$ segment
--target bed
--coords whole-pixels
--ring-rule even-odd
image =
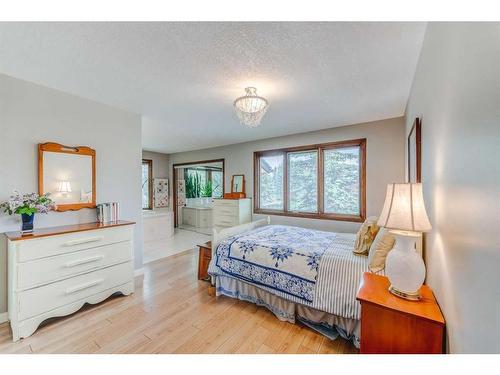
[[[209,266],[209,273],[216,288],[216,296],[222,295],[247,301],[266,307],[280,319],[293,323],[297,320],[332,339],[341,336],[353,342],[359,348],[360,306],[355,297],[363,274],[368,268],[367,256],[356,256],[353,252],[356,235],[348,233],[336,233],[319,231],[296,227],[270,224],[270,218],[262,220],[214,232],[212,244],[212,260]]]

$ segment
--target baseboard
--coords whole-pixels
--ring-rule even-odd
[[[8,321],[8,312],[3,312],[5,313],[0,313],[0,323],[3,323]]]
[[[134,270],[134,277],[136,277],[143,276],[144,274],[144,268],[142,268]]]

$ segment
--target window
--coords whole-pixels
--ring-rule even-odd
[[[152,160],[143,159],[142,162],[142,209],[153,209],[153,200],[152,193],[153,189],[152,166]]]
[[[260,207],[264,210],[284,210],[283,187],[283,178],[284,164],[283,155],[271,155],[269,156],[262,156],[259,160],[259,197]]]
[[[366,194],[365,189],[366,139],[355,140],[259,152],[254,153],[254,170],[255,178],[254,185],[255,197],[254,202],[255,213],[353,221],[363,221],[365,217],[365,210]]]
[[[292,152],[287,154],[288,160],[288,205],[289,211],[296,212],[318,213],[318,191],[317,187],[318,151],[316,151]]]

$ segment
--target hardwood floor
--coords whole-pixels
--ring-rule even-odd
[[[303,326],[282,322],[266,309],[249,303],[225,297],[210,297],[207,293],[208,283],[196,280],[197,256],[195,249],[145,265],[144,279],[136,278],[136,292],[129,297],[116,296],[96,305],[88,305],[73,315],[48,321],[30,337],[13,343],[8,323],[0,324],[0,353],[306,353],[358,353],[357,349],[350,343],[340,338],[332,341]]]

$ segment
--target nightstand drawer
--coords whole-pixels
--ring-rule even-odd
[[[443,350],[443,337],[444,331],[442,325],[412,316],[404,314],[368,303],[363,303],[361,317],[361,354],[441,354]]]
[[[424,285],[420,290],[422,298],[418,301],[409,301],[391,294],[388,290],[390,283],[387,277],[365,272],[357,297],[361,304],[361,341],[360,354],[439,354],[443,352],[445,322],[441,312],[432,292],[428,286]]]

